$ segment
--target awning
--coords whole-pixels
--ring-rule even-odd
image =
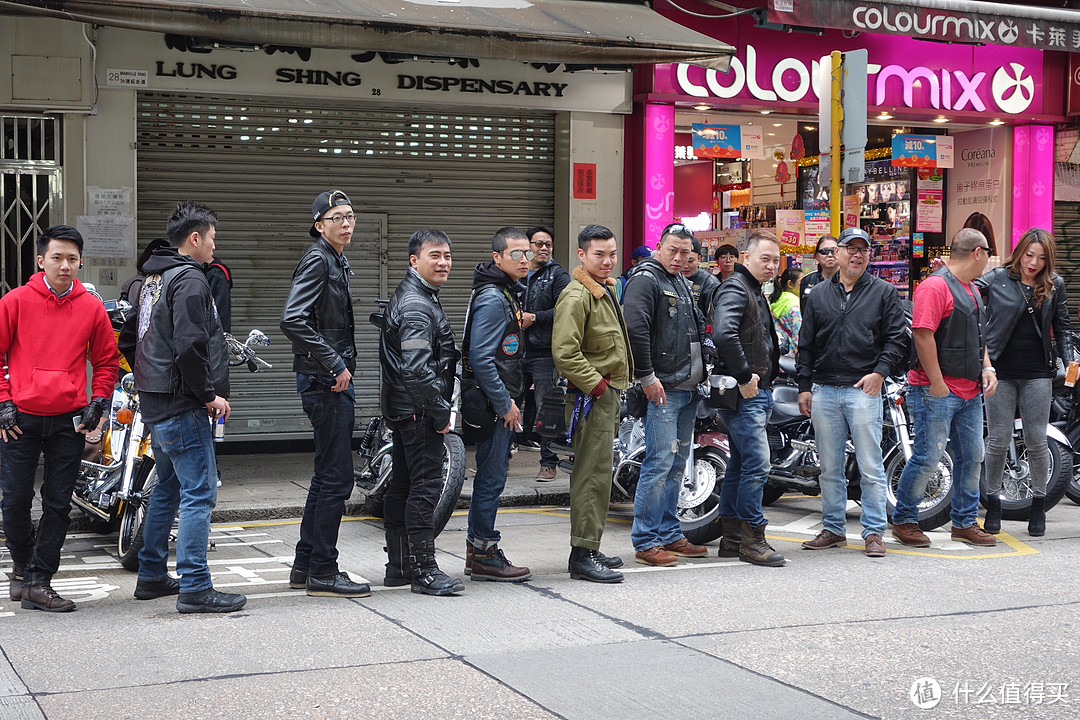
[[[916,0],[769,0],[768,20],[773,23],[801,27],[834,28],[881,34],[893,34],[936,41],[1026,47],[1047,51],[1080,52],[1080,11],[974,0]]]
[[[373,51],[425,56],[500,59],[580,65],[619,65],[688,62],[726,71],[733,47],[672,22],[638,2],[596,2],[572,0],[137,0],[0,0],[0,12],[49,16],[87,23],[147,31],[208,38],[224,42]]]

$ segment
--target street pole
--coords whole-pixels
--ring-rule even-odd
[[[841,231],[843,211],[842,185],[841,181],[843,150],[841,146],[841,130],[843,123],[843,106],[841,98],[843,54],[839,51],[831,51],[831,114],[830,129],[832,160],[830,164],[830,228],[832,237],[838,237]]]

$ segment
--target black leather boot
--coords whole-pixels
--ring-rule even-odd
[[[776,567],[782,566],[786,563],[784,557],[767,543],[765,536],[767,521],[755,526],[743,520],[741,529],[742,537],[739,552],[739,560],[761,566]]]
[[[1000,495],[996,494],[987,495],[984,502],[986,509],[983,530],[990,534],[998,534],[1001,529],[1001,508]]]
[[[439,596],[453,595],[464,591],[464,584],[460,579],[450,577],[440,570],[435,559],[435,550],[434,533],[430,531],[408,534],[408,542],[410,553],[408,560],[411,566],[411,592]]]
[[[737,517],[726,517],[722,517],[723,534],[718,552],[718,557],[739,557],[739,547],[742,540],[741,523]]]
[[[599,558],[599,552],[580,547],[572,547],[568,563],[568,570],[572,579],[577,579],[600,583],[617,583],[622,582],[624,578],[623,574],[605,565]]]
[[[411,584],[412,576],[409,555],[408,537],[404,529],[387,529],[385,531],[386,545],[384,549],[388,555],[383,586],[390,587],[398,587]]]
[[[1028,529],[1028,535],[1035,537],[1042,537],[1045,533],[1045,497],[1033,497],[1029,516]]]

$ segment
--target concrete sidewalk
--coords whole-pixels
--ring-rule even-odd
[[[302,515],[313,468],[313,453],[221,455],[218,461],[223,483],[218,490],[218,502],[212,517],[212,522],[230,522],[293,517]],[[560,469],[554,481],[540,482],[536,480],[540,457],[539,451],[520,450],[511,459],[506,487],[500,501],[500,506],[551,505],[569,505],[569,475]],[[467,448],[468,469],[458,508],[466,508],[472,492],[472,479],[475,473],[474,448]],[[346,507],[347,515],[364,514],[363,493],[356,488]],[[80,514],[73,511],[73,520]]]

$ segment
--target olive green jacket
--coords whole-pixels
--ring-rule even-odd
[[[617,389],[625,389],[631,384],[633,365],[627,330],[621,308],[614,297],[615,279],[607,279],[608,291],[578,266],[572,272],[572,281],[561,293],[555,307],[551,351],[558,372],[576,388],[588,393],[606,378],[611,386]]]

